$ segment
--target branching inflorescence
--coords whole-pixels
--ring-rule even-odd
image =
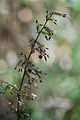
[[[50,21],[53,23],[51,24],[57,25],[57,21],[54,17],[54,15],[56,15],[60,16],[64,18],[68,15],[64,14],[63,14],[56,12],[50,12],[50,14],[47,10],[46,13],[46,18],[44,24],[39,23],[38,19],[37,21],[36,19],[36,25],[37,35],[35,39],[31,39],[30,42],[30,46],[29,44],[30,50],[30,52],[28,56],[27,57],[26,53],[21,52],[20,54],[21,58],[17,65],[16,65],[15,69],[19,70],[18,71],[18,72],[22,72],[23,73],[22,78],[20,84],[20,85],[18,88],[16,85],[12,85],[10,84],[5,81],[1,80],[0,83],[1,87],[0,88],[0,93],[3,93],[4,95],[3,87],[4,85],[2,84],[5,84],[5,90],[9,89],[11,93],[12,94],[17,93],[16,96],[17,96],[16,99],[17,97],[16,104],[17,102],[16,109],[14,106],[11,110],[16,113],[17,113],[17,120],[20,120],[22,115],[24,118],[24,120],[27,118],[27,119],[31,120],[31,118],[29,114],[25,111],[24,107],[27,100],[34,100],[37,96],[37,95],[33,93],[31,88],[34,87],[38,88],[37,81],[42,82],[42,76],[44,75],[48,75],[46,74],[48,73],[44,72],[37,67],[36,66],[31,59],[31,56],[36,50],[39,54],[39,59],[45,58],[44,59],[46,62],[49,57],[48,53],[47,55],[47,50],[49,49],[45,44],[40,42],[41,41],[38,41],[39,36],[42,34],[45,38],[45,40],[50,41],[52,36],[54,36],[56,32],[56,30],[54,29],[50,29],[48,26],[48,21]],[[26,82],[23,81],[26,79]],[[11,104],[10,102],[9,105]]]

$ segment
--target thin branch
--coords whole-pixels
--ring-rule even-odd
[[[3,80],[1,80],[2,82],[0,83],[4,83],[12,87],[16,90],[18,91],[18,88],[11,84]]]

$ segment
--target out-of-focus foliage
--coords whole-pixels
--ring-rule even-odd
[[[33,102],[29,102],[30,106],[25,106],[25,107],[31,115],[33,120],[80,120],[80,66],[80,14],[80,0],[22,0],[0,0],[0,79],[2,79],[13,84],[19,84],[17,81],[21,78],[20,74],[14,71],[15,66],[18,61],[19,56],[18,55],[20,51],[24,50],[28,53],[29,53],[29,49],[27,48],[29,44],[29,38],[33,36],[35,39],[36,31],[35,24],[35,20],[37,19],[43,23],[44,23],[45,10],[49,10],[58,11],[62,13],[66,12],[65,13],[69,16],[65,20],[59,17],[55,16],[56,17],[58,21],[56,29],[56,35],[54,39],[53,37],[48,45],[50,49],[49,50],[50,57],[47,63],[38,59],[38,53],[35,53],[32,57],[32,58],[37,65],[42,69],[46,71],[47,71],[48,75],[44,77],[44,81],[40,86],[38,91],[33,90],[37,93],[38,97],[37,100]],[[14,99],[12,100],[9,94],[6,94],[6,98],[10,100],[11,101],[15,100]],[[4,97],[0,96],[0,105],[3,105],[3,98]],[[50,24],[49,28],[53,28],[55,27]],[[43,37],[42,41],[46,42]],[[0,112],[0,115],[2,115],[2,112]],[[8,101],[6,100],[5,104]]]

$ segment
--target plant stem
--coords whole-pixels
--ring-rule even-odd
[[[28,62],[30,58],[34,48],[37,41],[41,33],[45,26],[48,21],[47,20],[44,24],[44,25],[41,30],[38,34],[33,45],[33,48],[30,52],[28,58]],[[24,79],[26,71],[26,69],[27,65],[25,65],[24,71],[21,82],[19,90],[20,92],[21,90]]]
[[[30,52],[28,58],[28,62],[30,58],[32,53],[33,53],[34,48],[37,41],[41,33],[46,25],[48,21],[52,16],[53,15],[52,13],[48,19],[47,18],[42,28],[38,34],[34,42],[33,47]],[[18,89],[17,99],[20,100],[20,92],[22,88],[23,83],[26,73],[26,69],[27,65],[25,65],[24,71],[21,81],[19,91]],[[17,120],[20,120],[20,108],[18,100],[17,103]]]

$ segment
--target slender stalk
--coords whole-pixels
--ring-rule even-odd
[[[33,48],[30,52],[28,58],[28,62],[30,58],[34,48],[37,41],[41,33],[45,26],[48,21],[46,21],[40,32],[38,34],[33,45]],[[21,90],[24,79],[26,71],[26,69],[27,65],[25,65],[24,71],[21,82],[19,90],[20,92]]]
[[[28,58],[28,62],[30,58],[32,53],[33,53],[34,48],[37,41],[39,37],[42,32],[48,21],[52,16],[54,13],[52,13],[48,19],[47,18],[42,28],[38,34],[33,45],[33,47],[30,52]],[[24,71],[21,81],[19,91],[18,89],[17,99],[20,100],[20,92],[22,88],[23,83],[26,73],[26,69],[27,65],[25,65]],[[17,103],[17,120],[20,120],[20,108],[18,100]]]

